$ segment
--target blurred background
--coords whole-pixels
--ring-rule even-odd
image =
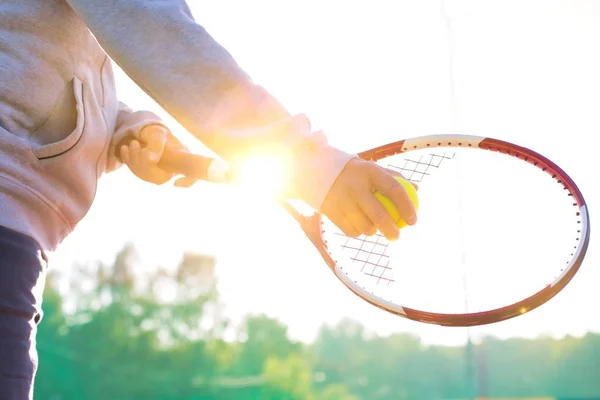
[[[52,260],[44,301],[44,318],[37,337],[40,360],[35,399],[50,400],[85,399],[299,399],[351,400],[390,399],[600,399],[600,303],[598,255],[593,234],[586,260],[571,284],[547,305],[510,321],[470,329],[430,326],[394,317],[359,300],[336,280],[292,219],[277,207],[233,188],[199,183],[190,189],[176,189],[168,184],[158,187],[138,181],[125,167],[102,178],[94,207]],[[229,51],[256,82],[266,87],[293,112],[306,112],[316,128],[325,130],[332,144],[351,152],[418,135],[455,132],[500,138],[534,149],[558,163],[577,182],[588,202],[593,226],[595,206],[600,204],[594,143],[600,130],[600,2],[589,0],[444,0],[369,0],[279,0],[188,0],[195,17]],[[120,99],[134,109],[148,109],[162,115],[178,137],[194,151],[210,154],[115,66]]]

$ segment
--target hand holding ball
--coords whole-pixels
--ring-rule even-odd
[[[380,201],[388,212],[396,222],[396,224],[400,229],[408,225],[400,216],[398,212],[393,204],[389,199],[378,192],[375,192],[374,194],[376,198]],[[403,186],[413,203],[417,212],[419,204],[417,192],[414,186],[407,180],[403,178],[398,176],[393,177]]]

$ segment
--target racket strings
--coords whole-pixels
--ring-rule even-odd
[[[407,179],[412,182],[418,183],[422,181],[424,177],[430,174],[430,168],[439,168],[443,161],[454,158],[454,153],[448,155],[445,151],[443,154],[438,154],[432,153],[421,155],[418,159],[404,158],[403,160],[404,164],[402,166],[387,164],[386,168],[400,172]]]
[[[341,246],[345,250],[352,252],[352,254],[349,258],[354,264],[360,267],[360,273],[374,279],[376,284],[390,284],[394,282],[393,272],[391,267],[389,266],[390,258],[386,253],[388,246],[387,240],[379,233],[374,236],[375,238],[364,236],[358,238],[354,238],[347,236],[339,232],[334,233],[346,240]]]
[[[345,251],[354,269],[359,270],[360,274],[373,283],[380,285],[389,285],[395,282],[392,265],[390,266],[390,257],[387,253],[389,243],[385,237],[378,232],[373,237],[363,236],[357,238],[349,237],[337,229],[334,234],[342,239],[341,248]],[[387,168],[401,173],[407,179],[412,182],[419,183],[434,170],[439,168],[444,161],[453,159],[455,154],[444,151],[439,153],[426,153],[414,158],[402,157],[394,157],[394,164],[387,164]]]

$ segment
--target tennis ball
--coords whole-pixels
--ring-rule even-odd
[[[376,198],[380,201],[388,212],[396,222],[396,224],[400,229],[408,225],[400,216],[398,212],[390,199],[378,192],[375,192],[374,194]],[[404,188],[407,192],[414,205],[416,210],[418,210],[419,203],[416,189],[409,181],[401,177],[395,176],[394,177]]]

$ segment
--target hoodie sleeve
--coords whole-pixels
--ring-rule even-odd
[[[109,56],[151,97],[184,127],[214,152],[228,161],[257,147],[276,145],[295,151],[298,159],[296,175],[308,177],[299,192],[299,197],[318,211],[331,186],[348,161],[354,157],[328,145],[323,135],[312,132],[305,116],[292,116],[264,89],[254,84],[229,53],[200,25],[195,21],[186,2],[181,0],[67,0],[71,7],[85,22]],[[260,129],[275,126],[279,129]]]
[[[119,109],[115,131],[112,137],[108,154],[107,165],[106,172],[111,172],[121,167],[122,163],[117,159],[115,151],[118,144],[121,140],[129,137],[138,139],[141,130],[145,127],[151,125],[158,125],[165,126],[160,117],[149,111],[134,111],[125,104],[119,101]]]

